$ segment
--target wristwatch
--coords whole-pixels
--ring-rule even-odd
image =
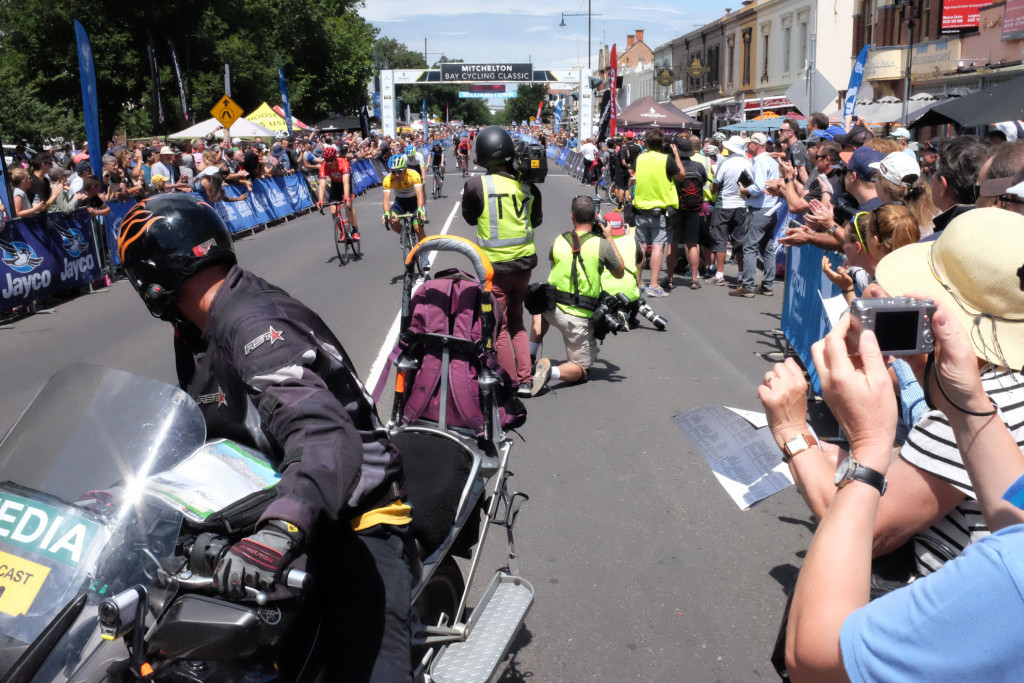
[[[785,179],[784,177],[784,182],[787,183],[793,182],[793,178],[791,177],[786,177]]]
[[[851,456],[846,456],[839,464],[836,470],[834,481],[837,488],[842,488],[852,481],[858,481],[868,484],[879,491],[883,496],[887,487],[887,481],[884,475],[872,469],[862,465]]]
[[[829,227],[826,231],[826,232],[829,236],[834,238],[836,232],[838,228],[838,225],[834,224],[833,225]]]
[[[786,441],[782,447],[783,453],[783,462],[788,464],[795,456],[815,446],[819,445],[817,439],[812,435],[808,433],[802,433]]]

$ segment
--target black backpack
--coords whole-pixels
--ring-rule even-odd
[[[693,169],[696,164],[684,162],[685,174],[684,179],[676,182],[680,210],[696,211],[701,209],[704,201],[703,194],[703,189],[704,185],[698,173]]]

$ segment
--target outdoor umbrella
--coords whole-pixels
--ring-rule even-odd
[[[243,118],[239,118],[232,125],[228,134],[232,137],[246,138],[263,137],[273,137],[274,132],[260,125]],[[222,124],[215,117],[204,121],[200,122],[184,130],[168,135],[168,139],[184,139],[201,138],[222,128]]]
[[[699,126],[699,122],[669,103],[660,103],[650,96],[646,96],[635,102],[620,112],[617,117],[617,125],[624,128],[633,129],[645,129],[653,127],[672,128],[689,128]]]
[[[977,126],[1018,119],[1024,109],[1024,76],[988,87],[978,92],[943,102],[933,107],[913,123],[911,127],[918,127],[951,123],[963,127]]]

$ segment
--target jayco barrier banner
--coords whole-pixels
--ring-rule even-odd
[[[821,395],[821,385],[811,357],[811,346],[826,335],[831,327],[824,310],[821,297],[829,298],[842,293],[825,275],[821,268],[822,258],[826,253],[824,249],[811,245],[788,248],[786,277],[782,316],[782,331],[806,367],[815,393]],[[827,252],[834,269],[842,263],[841,257],[834,252]]]
[[[253,187],[245,200],[235,202],[219,201],[212,204],[225,221],[232,233],[248,230],[275,219],[284,218],[299,211],[313,206],[308,185],[300,174],[293,174],[277,178],[260,179],[253,182]],[[231,197],[238,197],[244,193],[244,188],[237,186],[224,186],[225,193]]]
[[[28,304],[37,299],[88,284],[104,275],[90,223],[90,216],[84,209],[73,214],[50,214],[7,222],[0,235],[0,311]]]
[[[360,194],[371,187],[381,182],[373,165],[369,160],[363,159],[352,162],[351,167],[351,185],[353,194]]]

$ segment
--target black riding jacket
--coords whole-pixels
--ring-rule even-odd
[[[204,332],[189,323],[179,323],[174,337],[179,384],[197,401],[203,412],[210,437],[231,439],[258,448],[272,457],[282,475],[275,499],[262,517],[293,522],[309,536],[319,518],[350,521],[367,512],[386,506],[406,494],[400,455],[390,443],[375,406],[336,337],[317,315],[285,292],[234,265],[213,300]]]

